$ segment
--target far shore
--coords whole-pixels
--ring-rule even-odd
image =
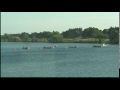
[[[49,40],[45,39],[40,39],[37,41],[0,41],[3,42],[44,42],[42,43],[46,42],[44,43],[103,43],[110,44],[110,40],[108,39],[102,39],[102,41],[100,42],[99,41],[98,37],[97,39],[93,38],[83,39],[73,38],[75,39],[64,39],[61,41],[60,42],[58,41],[49,42]]]

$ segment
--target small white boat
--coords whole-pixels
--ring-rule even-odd
[[[107,46],[104,42],[102,45],[103,46]]]

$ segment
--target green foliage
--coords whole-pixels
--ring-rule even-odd
[[[116,29],[115,31],[111,31],[110,36],[109,34],[110,38],[110,42],[113,44],[118,44],[119,42],[119,33]]]
[[[20,37],[16,36],[17,37],[13,37],[12,41],[15,42],[20,42],[21,41]]]
[[[59,35],[54,35],[53,37],[49,39],[49,42],[60,43],[62,42],[63,38],[63,36]]]
[[[62,34],[64,38],[76,38],[81,36],[82,34],[82,28],[77,28],[73,29],[70,29],[64,32],[62,32]]]
[[[101,33],[102,35],[102,31],[97,28],[91,27],[84,29],[83,33],[82,34],[83,37],[86,38],[98,38]]]
[[[104,29],[103,32],[103,34],[108,34],[108,29]]]
[[[29,33],[28,33],[25,32],[21,33],[20,37],[24,43],[25,42],[28,41],[29,37]]]
[[[85,43],[83,42],[88,43],[86,42],[91,43],[109,43],[118,44],[119,42],[119,27],[111,27],[108,29],[104,29],[103,31],[98,29],[99,28],[92,27],[88,27],[90,28],[85,28],[83,31],[82,28],[76,28],[70,29],[61,33],[60,33],[57,31],[49,32],[51,31],[44,31],[39,33],[35,32],[30,34],[25,32],[20,33],[16,34],[9,34],[5,33],[4,35],[1,35],[1,41],[10,42],[50,42],[54,43],[69,42],[75,42],[79,43],[80,42]]]
[[[99,39],[99,43],[101,44],[102,43],[102,39],[100,37]]]

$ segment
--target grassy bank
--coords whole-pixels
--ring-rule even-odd
[[[95,43],[99,43],[99,39],[97,38],[89,38],[85,39],[79,38],[71,38],[73,39],[67,38],[63,38],[62,41],[59,42],[58,40],[57,43]],[[45,42],[56,43],[56,42],[49,41],[49,39],[44,38],[42,39],[37,39],[33,41],[34,40],[22,41],[11,41],[5,40],[1,42]],[[110,43],[110,40],[108,39],[101,39],[102,41],[102,43]]]
[[[61,42],[68,43],[99,43],[99,39],[97,38],[98,39],[93,38],[83,39],[74,38],[76,39],[63,39],[63,41]],[[102,42],[105,43],[110,43],[109,39],[102,39]]]

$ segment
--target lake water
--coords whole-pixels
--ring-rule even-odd
[[[91,47],[95,44],[89,43],[90,44],[84,43],[45,43],[25,42],[1,42],[1,77],[119,77],[119,45],[112,45],[108,44],[107,46],[101,48],[97,48]],[[44,46],[54,46],[56,45],[58,46],[52,49],[43,49]],[[21,48],[24,46],[29,46],[30,48],[29,50],[25,50]],[[78,48],[66,48],[69,46],[78,46]],[[12,49],[15,48],[16,48],[16,50]]]

